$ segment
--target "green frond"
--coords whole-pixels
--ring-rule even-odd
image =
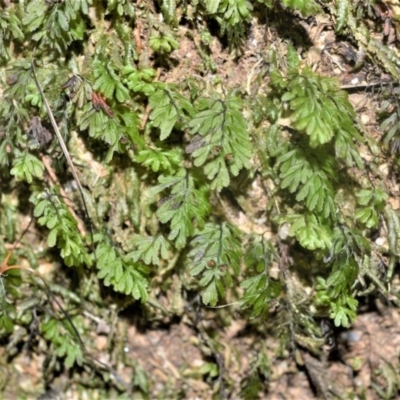
[[[230,181],[230,175],[237,176],[242,168],[250,169],[250,159],[252,155],[252,145],[247,132],[247,124],[241,112],[242,104],[242,100],[232,93],[224,100],[218,100],[206,98],[201,98],[196,108],[197,111],[188,124],[191,129],[192,135],[195,135],[187,148],[187,152],[191,154],[194,160],[193,162],[195,166],[203,166],[205,174],[211,181],[211,188],[219,191],[224,187],[228,186]]]
[[[201,278],[199,281],[200,286],[204,287],[203,298],[203,302],[212,306],[216,305],[219,297],[223,297],[226,289],[233,286],[232,274],[238,276],[240,263],[241,253],[240,237],[238,230],[226,223],[218,224],[207,223],[202,230],[197,233],[190,243],[192,250],[188,253],[192,266],[190,273],[195,276],[201,274]]]

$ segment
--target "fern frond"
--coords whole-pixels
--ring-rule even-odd
[[[205,288],[202,296],[204,304],[216,305],[218,298],[225,296],[225,289],[232,287],[233,283],[232,275],[238,275],[241,255],[240,235],[238,230],[226,223],[218,224],[214,224],[208,223],[192,240],[190,244],[192,248],[188,255],[191,260],[193,266],[191,270],[192,275],[202,274],[199,284]]]
[[[251,318],[258,316],[266,317],[269,309],[269,305],[272,300],[278,297],[282,289],[280,283],[271,279],[269,275],[269,271],[276,256],[276,252],[271,243],[261,236],[255,238],[247,250],[245,256],[245,263],[248,269],[257,274],[244,280],[240,285],[245,291],[241,301],[241,306],[244,308],[252,307]]]
[[[130,256],[124,256],[119,254],[114,247],[105,242],[103,242],[97,246],[96,252],[98,273],[97,276],[101,279],[103,279],[106,286],[112,286],[115,291],[131,296],[135,299],[144,302],[146,301],[148,296],[147,291],[148,281],[143,275],[147,273],[147,269],[143,266],[132,261]]]
[[[317,4],[315,0],[281,0],[284,6],[285,6],[292,9],[300,11],[300,12],[303,16],[307,16],[316,14],[320,10],[320,6]]]
[[[165,140],[170,135],[172,130],[178,121],[185,122],[194,112],[193,108],[190,102],[184,97],[171,85],[159,84],[154,92],[149,95],[149,105],[152,110],[149,117],[152,122],[153,126],[157,127],[161,130],[160,140]]]
[[[168,237],[169,240],[175,240],[176,248],[183,248],[186,244],[187,239],[193,235],[196,226],[200,227],[204,226],[205,217],[210,213],[210,205],[208,200],[209,192],[205,185],[199,187],[192,175],[186,169],[182,169],[173,176],[160,176],[159,180],[160,184],[153,189],[154,193],[160,192],[166,189],[170,189],[169,195],[160,200],[157,215],[161,223],[170,223],[170,233]]]
[[[37,218],[40,225],[45,226],[49,229],[49,233],[47,243],[50,248],[56,245],[61,249],[60,255],[68,266],[79,266],[83,264],[90,265],[90,261],[83,241],[77,230],[77,222],[71,214],[64,203],[60,200],[58,193],[52,190],[47,193],[34,192],[29,200],[35,205],[33,214]]]
[[[198,111],[189,123],[191,129],[191,133],[195,135],[187,149],[187,152],[192,154],[195,166],[204,166],[204,172],[211,181],[211,188],[219,191],[224,187],[228,186],[230,181],[229,173],[236,177],[242,168],[250,168],[250,159],[252,155],[252,146],[247,131],[247,124],[241,111],[243,101],[232,93],[225,100],[202,98],[196,107]]]

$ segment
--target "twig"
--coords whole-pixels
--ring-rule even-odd
[[[77,227],[81,235],[84,236],[86,235],[86,232],[81,220],[76,214],[72,207],[74,206],[67,196],[66,192],[64,190],[60,184],[60,192],[69,211],[75,219],[76,220],[78,225]],[[56,175],[51,167],[49,157],[44,155],[41,158],[46,170],[50,177],[53,182],[58,183],[58,179]]]
[[[74,166],[68,150],[63,138],[58,127],[53,114],[49,105],[37,76],[35,66],[32,60],[31,65],[33,74],[36,85],[40,93],[42,100],[44,104],[51,123],[56,135],[64,155],[71,170],[73,176],[77,184],[88,221],[90,231],[92,246],[94,242],[93,235],[93,231],[87,205],[84,196],[83,192],[83,188],[80,182],[78,175]]]
[[[370,83],[363,83],[352,85],[342,85],[339,87],[343,90],[346,90],[351,91],[353,88],[354,90],[361,89],[367,89],[371,88],[371,89],[378,86],[387,86],[391,85],[395,86],[399,86],[399,82],[374,82]]]

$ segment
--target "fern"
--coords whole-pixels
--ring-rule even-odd
[[[122,84],[120,78],[115,71],[113,65],[110,63],[104,64],[104,62],[98,60],[93,63],[93,74],[96,79],[93,86],[95,90],[99,90],[105,97],[110,99],[115,97],[119,102],[124,102],[130,98],[128,89]]]
[[[242,45],[245,29],[245,25],[250,19],[250,14],[253,7],[249,1],[245,0],[222,0],[218,1],[212,0],[206,0],[206,7],[210,13],[216,14],[216,19],[220,25],[221,29],[221,34],[223,35],[227,34],[229,42],[237,46]]]
[[[131,296],[135,299],[144,302],[146,301],[148,296],[147,291],[148,282],[144,275],[147,274],[147,269],[143,266],[132,261],[130,256],[122,256],[111,246],[105,242],[103,242],[97,246],[96,253],[97,261],[98,277],[103,280],[105,286],[112,286],[115,291]]]
[[[261,236],[255,238],[247,250],[245,257],[245,264],[249,270],[254,271],[255,275],[244,280],[240,286],[246,291],[241,300],[241,305],[243,308],[252,307],[251,317],[255,317],[259,316],[265,318],[268,312],[270,302],[278,297],[282,289],[280,283],[271,279],[269,273],[272,263],[276,257],[276,253],[273,246]]]
[[[73,333],[69,332],[69,330],[65,330],[55,318],[50,318],[41,324],[41,329],[43,333],[45,338],[51,342],[56,348],[56,355],[59,357],[65,357],[65,366],[70,369],[76,362],[79,366],[83,365],[84,358],[82,350]],[[64,325],[67,327],[67,324]]]
[[[155,33],[151,36],[149,42],[150,46],[154,52],[159,53],[163,55],[167,54],[179,48],[179,42],[175,39],[171,33],[167,31],[162,31],[164,32]]]
[[[287,189],[292,193],[297,192],[296,196],[296,200],[300,203],[304,202],[309,211],[315,211],[326,218],[335,216],[334,191],[331,181],[338,180],[334,168],[335,164],[335,159],[322,151],[318,153],[312,154],[311,151],[307,154],[302,148],[286,149],[283,147],[279,150],[280,154],[276,161],[276,166],[280,169],[281,188]]]
[[[2,203],[0,207],[0,253],[5,265],[17,267],[24,256],[33,270],[43,257],[50,260],[62,256],[56,273],[64,274],[63,265],[80,267],[72,294],[65,286],[51,285],[53,292],[66,303],[74,297],[94,315],[101,315],[110,323],[104,305],[117,310],[133,300],[140,300],[143,316],[169,324],[174,316],[184,316],[185,306],[199,291],[205,304],[215,306],[229,292],[229,299],[267,323],[271,306],[278,302],[286,306],[275,309],[278,328],[283,330],[282,345],[290,338],[314,352],[322,343],[309,337],[321,337],[315,318],[329,316],[337,326],[349,326],[357,316],[358,298],[373,290],[385,292],[399,260],[400,214],[387,203],[393,197],[386,185],[397,171],[388,160],[388,176],[382,180],[376,164],[381,157],[379,145],[366,135],[338,79],[322,76],[305,66],[308,47],[295,48],[275,35],[278,41],[268,45],[262,58],[232,85],[231,76],[217,73],[226,69],[215,56],[217,29],[227,50],[246,42],[257,51],[260,45],[258,16],[283,14],[285,20],[310,24],[301,18],[323,11],[336,23],[335,29],[368,55],[368,63],[379,64],[397,78],[400,61],[395,49],[375,38],[376,19],[370,1],[354,5],[347,0],[326,3],[314,0],[247,0],[159,1],[154,4],[124,0],[28,0],[19,2],[4,1],[0,14],[0,61],[5,67],[0,73],[3,86],[0,104],[0,165],[2,176]],[[49,346],[55,363],[59,357],[67,367],[83,367],[84,354],[70,326],[34,309],[43,309],[42,286],[34,279],[24,281],[30,288],[20,286],[25,275],[10,269],[0,283],[0,332],[2,340],[19,343],[18,333],[39,320],[43,339]],[[31,74],[32,56],[47,99],[75,164],[94,231],[94,255],[61,191],[61,186],[73,198],[73,182],[65,175],[56,140],[49,147],[32,135],[35,120],[45,134],[50,131],[48,113]],[[400,151],[398,89],[385,84],[379,116],[385,144],[395,153]],[[25,220],[25,204],[14,193],[28,193],[37,227],[48,243],[39,256],[23,239],[9,260],[5,250],[18,240],[19,221]],[[270,373],[267,358],[258,359],[243,380],[243,396],[257,397],[264,389],[262,376]],[[205,352],[219,355],[219,340],[199,325]],[[47,170],[55,186],[45,189],[48,179],[40,156],[43,151],[52,157],[55,177]],[[216,378],[220,366],[210,362],[196,372],[206,379]],[[134,383],[149,397],[147,379],[138,373]],[[178,59],[180,69],[192,73],[173,84]],[[86,342],[82,317],[71,317]],[[99,282],[108,287],[106,304],[97,288]],[[372,234],[386,235],[389,244],[373,241]],[[285,283],[276,277],[277,264],[285,274]],[[358,148],[364,142],[375,146],[371,160],[368,147]],[[367,178],[361,173],[366,159],[370,164]],[[386,276],[377,268],[389,259]],[[220,380],[221,398],[230,387]],[[245,61],[236,50],[234,62]],[[291,274],[299,274],[303,279],[291,280]],[[185,396],[164,391],[163,396]],[[255,233],[266,229],[270,236]],[[302,290],[308,284],[316,290]],[[115,378],[106,385],[119,384]],[[83,209],[76,211],[83,218]]]
[[[289,236],[295,236],[295,237],[303,247],[312,250],[320,249],[324,250],[330,248],[332,244],[332,235],[329,227],[323,219],[312,213],[309,212],[303,215],[299,214],[289,214],[280,218],[280,222],[286,222],[290,224]]]
[[[107,9],[110,13],[114,11],[120,16],[126,16],[133,17],[135,14],[135,10],[133,4],[128,0],[109,0],[107,5]]]
[[[160,148],[153,149],[144,149],[140,151],[136,157],[136,162],[141,163],[145,166],[150,168],[154,172],[164,171],[172,174],[173,172],[178,170],[182,162],[182,155],[180,151],[176,149],[168,150],[170,151]]]
[[[119,152],[123,151],[122,138],[126,139],[140,148],[144,145],[143,140],[138,133],[139,125],[139,121],[136,115],[131,113],[129,109],[122,107],[118,107],[118,113],[111,118],[100,109],[96,110],[92,102],[88,102],[77,115],[77,123],[81,131],[88,129],[90,137],[101,139],[110,146],[108,153],[104,161],[111,162],[115,151]]]
[[[316,12],[320,11],[320,6],[313,0],[281,0],[284,6],[300,11],[300,13],[304,16],[312,15],[318,13]]]
[[[349,326],[355,319],[358,302],[351,294],[351,289],[358,277],[359,265],[357,261],[357,255],[370,254],[370,245],[361,232],[342,227],[335,229],[332,236],[333,243],[328,260],[332,265],[332,271],[327,279],[318,278],[317,297],[317,303],[323,305],[328,306],[330,310],[330,317],[333,319],[336,326]]]
[[[149,95],[157,89],[154,86],[153,81],[157,73],[155,69],[149,68],[144,68],[140,70],[137,69],[132,66],[126,66],[122,69],[122,73],[124,77],[123,81],[129,89],[135,92],[140,92]]]
[[[389,281],[392,279],[396,264],[400,255],[399,253],[398,246],[400,238],[400,218],[397,212],[387,205],[384,211],[385,220],[387,224],[388,236],[389,247],[390,253],[389,263],[389,267],[386,280]]]
[[[22,24],[20,19],[17,14],[15,9],[9,9],[3,10],[0,14],[0,61],[5,62],[9,61],[10,55],[6,43],[12,40],[22,41],[24,38],[24,34],[22,30]]]
[[[209,192],[205,185],[199,187],[194,178],[187,170],[181,169],[173,176],[160,176],[158,186],[154,187],[153,192],[157,193],[170,188],[169,195],[160,199],[157,215],[162,224],[169,222],[170,226],[169,240],[175,240],[175,244],[177,248],[183,248],[186,244],[187,239],[193,235],[196,226],[200,227],[204,226],[205,217],[210,213],[210,205],[208,200]]]
[[[199,284],[205,288],[202,296],[204,304],[216,305],[219,297],[224,297],[226,288],[232,287],[233,283],[232,275],[238,275],[241,253],[240,237],[237,229],[224,223],[218,225],[209,223],[192,239],[190,244],[192,249],[188,254],[193,266],[190,271],[193,276],[201,274],[201,278]]]
[[[37,218],[40,225],[45,226],[50,230],[47,241],[48,247],[58,246],[61,250],[60,254],[67,266],[79,266],[83,264],[90,265],[90,260],[85,249],[85,245],[77,231],[77,222],[70,213],[64,203],[61,201],[57,192],[52,190],[46,193],[34,192],[29,200],[35,205],[33,214]]]
[[[176,0],[163,0],[162,3],[161,9],[163,13],[165,19],[167,23],[175,27],[179,24],[178,23],[176,16],[176,12],[177,4]]]
[[[193,114],[193,108],[189,101],[176,91],[176,89],[171,85],[167,85],[159,84],[154,92],[149,95],[149,105],[152,110],[149,117],[152,121],[152,125],[160,129],[160,140],[165,140],[170,135],[172,130],[179,120],[183,123]]]
[[[305,68],[301,74],[292,75],[287,83],[287,91],[282,97],[282,101],[289,103],[291,111],[290,116],[293,128],[306,133],[310,136],[310,146],[314,148],[332,140],[336,133],[343,130],[349,133],[353,137],[361,138],[354,127],[353,119],[356,117],[353,109],[347,98],[347,93],[339,89],[338,81],[334,78],[321,77],[315,74],[309,69]]]
[[[359,205],[364,207],[358,209],[355,214],[355,218],[364,224],[365,224],[367,228],[376,228],[379,223],[379,217],[378,212],[382,212],[384,208],[386,201],[388,198],[388,194],[381,189],[372,190],[370,189],[365,189],[357,192],[356,195],[357,196]]]
[[[44,170],[44,166],[42,162],[36,157],[28,152],[24,152],[23,154],[18,157],[16,157],[13,163],[13,166],[10,172],[13,175],[18,179],[27,181],[28,183],[32,183],[33,177],[37,178],[41,178]]]
[[[383,99],[377,114],[380,121],[380,127],[381,131],[385,134],[383,141],[385,145],[391,145],[390,148],[393,153],[399,152],[400,148],[400,108],[397,101],[397,97],[399,90],[395,88],[390,90],[382,95]]]
[[[82,5],[82,2],[77,3],[73,0],[69,0],[59,3],[54,3],[48,6],[44,1],[38,0],[32,0],[27,4],[22,22],[26,26],[26,30],[32,34],[31,38],[35,41],[40,42],[42,46],[57,50],[61,54],[73,40],[82,40],[85,30],[85,26],[81,15],[77,13],[78,7]]]
[[[341,32],[347,23],[347,21],[351,5],[349,1],[350,0],[337,0],[335,1],[337,10],[336,13],[337,16],[336,27],[337,32]]]
[[[242,100],[232,93],[227,96],[226,101],[206,98],[200,99],[196,108],[197,111],[193,119],[189,122],[189,126],[194,137],[187,148],[187,152],[191,154],[194,160],[194,166],[204,166],[204,172],[211,181],[211,188],[219,191],[224,187],[228,186],[230,182],[230,174],[237,176],[242,168],[250,168],[250,158],[252,154],[252,146],[247,131],[247,125],[242,113],[241,114]]]
[[[171,247],[169,243],[162,235],[158,235],[155,237],[142,237],[136,234],[131,240],[131,242],[136,249],[127,254],[127,258],[132,258],[132,262],[136,262],[141,259],[146,265],[152,264],[157,266],[160,265],[160,257],[165,260],[168,259],[169,252]]]

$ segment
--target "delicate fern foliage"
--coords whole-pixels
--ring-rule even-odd
[[[193,293],[199,291],[205,304],[213,306],[229,300],[249,311],[249,316],[267,320],[273,304],[287,304],[274,310],[279,324],[295,341],[317,335],[316,317],[330,316],[337,326],[350,326],[356,315],[358,297],[374,290],[385,292],[400,258],[400,217],[391,192],[397,171],[395,154],[385,154],[388,167],[382,175],[380,145],[367,134],[338,79],[316,73],[322,64],[327,72],[330,63],[307,65],[309,46],[290,45],[281,35],[290,18],[298,25],[313,24],[307,17],[324,12],[328,25],[360,51],[365,51],[370,68],[366,80],[374,75],[378,64],[398,79],[400,63],[395,47],[382,43],[378,30],[390,44],[396,21],[376,2],[297,0],[201,0],[191,1],[71,0],[4,0],[0,2],[0,82],[0,168],[2,177],[0,211],[0,255],[6,273],[0,282],[0,340],[16,339],[20,327],[32,329],[35,317],[55,362],[62,357],[67,367],[83,367],[85,352],[75,337],[79,331],[86,344],[87,337],[81,316],[71,317],[78,330],[46,313],[25,312],[46,305],[41,283],[17,271],[21,255],[34,270],[42,259],[57,261],[57,273],[64,274],[64,265],[81,267],[74,283],[74,296],[94,316],[103,314],[109,324],[98,282],[107,287],[107,305],[114,303],[112,311],[135,299],[142,303],[143,315],[170,323],[173,316],[184,316]],[[400,116],[397,85],[385,81],[371,96],[381,96],[380,120],[384,146],[396,154],[400,149]],[[34,223],[28,233],[47,237],[47,245],[40,255],[24,236],[9,259],[6,250],[18,240],[19,222],[26,220],[26,203],[14,195],[27,192],[33,207]],[[262,391],[269,360],[253,361],[249,392],[243,379],[243,395],[255,399]],[[53,114],[76,168],[73,181],[66,171],[57,140],[52,140],[49,114]],[[276,28],[264,45],[259,17],[275,18]],[[205,345],[218,355],[218,335],[207,341],[208,332],[199,327]],[[217,377],[219,366],[210,362],[200,369],[201,376]],[[143,388],[144,396],[150,398],[148,382],[136,370],[134,384]],[[55,287],[49,280],[49,287],[67,305],[71,295]],[[32,60],[45,95],[45,103],[32,76]],[[86,206],[82,206],[72,185],[79,180]],[[241,57],[240,48],[244,41],[255,57]],[[236,58],[223,65],[220,60],[234,48]],[[231,80],[236,63],[243,75]],[[368,159],[368,176],[361,171]],[[60,196],[62,187],[71,199]],[[119,379],[106,382],[111,388]],[[376,270],[386,262],[389,268]],[[25,297],[34,292],[34,301]],[[381,10],[385,19],[376,18]]]
[[[109,0],[107,6],[107,10],[110,12],[116,11],[117,15],[122,16],[127,16],[132,17],[135,15],[135,11],[134,6],[129,0]]]
[[[340,286],[340,284],[346,282],[347,279],[356,277],[355,276],[358,272],[357,265],[353,262],[351,262],[347,271],[349,274],[345,276],[342,276],[342,269],[336,271],[336,274],[331,276],[327,281],[322,278],[317,278],[318,284],[317,288],[318,292],[317,302],[322,305],[329,305],[330,311],[329,315],[334,321],[335,326],[349,327],[356,317],[356,313],[358,304],[358,301],[348,294],[348,287],[343,288],[343,292],[333,297],[331,291],[333,286]]]
[[[358,202],[358,204],[363,207],[356,210],[355,218],[361,222],[366,225],[367,228],[376,228],[379,223],[379,217],[378,213],[383,211],[385,205],[388,198],[388,194],[381,189],[372,190],[370,189],[365,189],[357,192],[356,194]]]
[[[270,301],[278,297],[281,291],[281,284],[271,279],[269,273],[272,263],[276,257],[276,252],[271,243],[261,236],[254,238],[245,255],[245,263],[248,269],[256,274],[244,280],[240,286],[245,290],[245,294],[241,300],[241,304],[243,308],[251,307],[252,310],[251,317],[255,317],[259,316],[263,318],[267,317]]]
[[[337,0],[335,1],[337,10],[336,13],[337,17],[336,26],[336,30],[340,33],[345,26],[346,26],[349,13],[351,5],[349,0]]]
[[[176,0],[163,0],[161,8],[165,19],[167,23],[175,27],[176,27],[178,23],[176,15],[176,10],[177,4]]]
[[[140,70],[137,69],[132,66],[126,66],[122,69],[123,79],[124,82],[128,88],[135,92],[139,92],[144,93],[148,95],[155,90],[154,84],[152,83],[156,75],[156,70],[149,68],[144,68]]]
[[[149,117],[152,121],[153,126],[160,128],[160,140],[165,140],[170,135],[172,130],[178,121],[184,123],[194,112],[193,108],[190,102],[180,94],[176,90],[172,85],[165,85],[159,84],[156,89],[149,97],[149,105],[152,110]]]
[[[132,261],[130,256],[122,256],[115,248],[108,244],[103,242],[97,246],[96,253],[97,261],[98,277],[103,280],[105,286],[112,286],[115,291],[131,296],[135,299],[144,302],[147,300],[147,290],[148,282],[144,275],[148,272],[145,267]]]
[[[318,278],[317,297],[318,304],[329,306],[330,310],[330,317],[333,319],[336,326],[348,326],[356,318],[356,311],[358,303],[351,294],[351,289],[357,278],[359,268],[358,257],[364,254],[370,254],[370,244],[363,235],[362,232],[341,227],[334,230],[333,237],[333,243],[331,249],[331,253],[326,261],[332,262],[332,271],[327,279]]]
[[[71,368],[75,363],[82,367],[84,358],[81,346],[72,332],[67,329],[67,322],[63,327],[59,321],[53,318],[50,318],[41,324],[41,329],[46,340],[50,341],[55,348],[56,355],[61,358],[65,358],[65,364],[67,368]]]
[[[281,154],[277,157],[276,166],[280,169],[281,188],[288,189],[290,193],[296,192],[296,200],[305,204],[309,211],[316,211],[325,218],[335,216],[334,193],[332,182],[337,179],[335,168],[335,160],[323,151],[314,154],[305,152],[302,148],[297,148],[289,149],[284,146],[271,154]]]
[[[0,142],[0,165],[9,165],[13,159],[17,158],[19,159],[14,161],[14,167],[13,174],[24,180],[28,180],[35,176],[40,177],[43,170],[43,165],[33,154],[28,153],[27,144],[27,138],[23,131],[23,127],[30,119],[25,100],[28,86],[32,83],[30,64],[23,59],[14,63],[8,71],[7,81],[8,85],[4,90],[2,101],[0,101],[0,123],[4,130]],[[25,161],[29,162],[30,166],[25,166]]]
[[[296,238],[302,246],[310,250],[323,249],[329,249],[332,244],[332,237],[329,226],[323,219],[312,213],[309,212],[303,215],[299,214],[289,214],[281,218],[282,222],[290,223],[289,235],[297,237]]]
[[[193,119],[189,122],[189,126],[194,137],[187,148],[187,152],[192,154],[195,166],[203,166],[205,174],[211,181],[211,188],[219,191],[224,187],[228,186],[230,182],[230,172],[233,176],[237,176],[242,168],[250,168],[250,158],[252,154],[252,146],[247,131],[247,125],[242,113],[241,114],[242,103],[241,99],[231,93],[225,101],[206,98],[201,98],[198,103],[197,108],[197,112]]]
[[[176,149],[171,150],[167,150],[160,148],[153,149],[144,149],[139,152],[136,158],[136,162],[141,163],[145,166],[151,168],[152,171],[155,172],[163,171],[172,173],[180,168],[182,161],[182,156],[181,152]]]
[[[167,31],[163,31],[156,34],[153,34],[150,38],[149,43],[151,47],[154,52],[159,53],[163,55],[167,54],[179,48],[179,42],[175,39],[171,33]]]
[[[75,40],[79,40],[83,39],[85,28],[84,22],[78,10],[87,10],[87,5],[92,2],[83,0],[75,2],[74,0],[67,0],[63,2],[55,2],[48,4],[41,0],[32,0],[27,4],[22,22],[26,27],[27,31],[32,33],[31,39],[40,43],[44,46],[62,53],[71,42]]]
[[[389,248],[390,252],[389,263],[389,268],[387,276],[387,281],[391,281],[395,269],[395,265],[398,260],[400,255],[399,252],[400,228],[400,218],[397,212],[387,205],[384,211],[385,220],[387,224],[388,236]]]
[[[303,16],[312,15],[320,11],[320,7],[319,6],[316,2],[315,0],[282,0],[283,5],[289,8],[291,8],[300,11]]]
[[[193,235],[197,225],[200,228],[204,226],[205,217],[210,213],[210,205],[208,199],[209,193],[206,186],[198,186],[193,176],[186,169],[182,169],[173,176],[160,176],[159,181],[160,184],[154,188],[154,192],[160,192],[169,189],[169,195],[160,200],[157,215],[161,223],[165,223],[169,222],[170,226],[169,240],[175,240],[175,244],[177,248],[183,248],[186,244],[187,239]]]
[[[15,39],[19,41],[23,41],[24,35],[22,29],[22,24],[20,18],[19,18],[15,9],[9,9],[3,10],[0,14],[0,61],[3,62],[9,61],[10,55],[6,43],[13,39]]]
[[[13,166],[10,172],[13,175],[18,179],[27,181],[28,183],[32,183],[33,177],[40,178],[42,177],[44,169],[43,163],[36,157],[28,152],[25,152],[18,157],[14,159]]]
[[[390,92],[383,95],[385,99],[382,103],[378,111],[378,116],[381,122],[380,127],[382,131],[385,135],[384,140],[385,145],[390,145],[391,150],[394,154],[400,150],[400,108],[397,102],[397,97],[400,91],[396,88]]]
[[[106,162],[112,161],[111,160],[115,151],[122,151],[123,147],[121,141],[122,138],[129,140],[138,147],[142,147],[143,141],[138,135],[139,121],[136,115],[130,112],[130,110],[126,108],[120,108],[118,114],[110,118],[110,116],[103,112],[101,108],[96,109],[93,101],[86,104],[78,114],[77,119],[79,129],[83,131],[88,129],[90,137],[102,139],[105,142],[110,145],[109,151],[105,159]]]
[[[83,264],[91,265],[87,254],[85,246],[77,230],[77,222],[70,213],[65,205],[61,200],[58,193],[52,191],[45,193],[34,192],[30,199],[35,206],[33,215],[37,218],[40,225],[45,226],[50,230],[47,241],[49,247],[57,246],[61,250],[60,254],[67,266],[79,266]]]
[[[291,111],[290,117],[292,121],[292,126],[299,131],[303,131],[310,136],[310,146],[314,148],[332,140],[336,133],[343,130],[349,133],[353,137],[359,137],[354,125],[355,114],[353,109],[347,98],[347,93],[339,89],[338,81],[334,78],[323,77],[315,74],[310,70],[306,68],[300,74],[294,73],[290,74],[287,84],[287,91],[282,97],[282,101],[288,101]]]
[[[161,235],[157,235],[156,237],[143,237],[136,235],[131,239],[131,243],[137,249],[127,254],[127,258],[131,257],[133,262],[141,260],[147,265],[153,264],[157,266],[160,265],[160,257],[165,260],[169,259],[168,258],[169,252],[171,247],[169,242]]]
[[[219,224],[213,224],[209,223],[192,239],[191,244],[192,249],[188,255],[193,266],[191,270],[192,275],[202,274],[199,284],[205,288],[202,296],[204,304],[216,305],[218,298],[224,296],[226,288],[232,287],[233,283],[232,275],[238,275],[241,253],[240,237],[237,229],[225,223]]]
[[[205,0],[205,4],[208,12],[215,15],[218,22],[221,28],[221,34],[223,35],[227,34],[230,42],[236,45],[241,45],[245,30],[245,23],[249,21],[250,17],[250,13],[253,8],[252,4],[246,0],[240,0],[236,1],[230,0]]]
[[[110,63],[105,64],[99,60],[98,60],[93,63],[93,74],[96,79],[93,86],[95,90],[99,90],[107,98],[112,99],[114,94],[118,102],[123,102],[129,99],[129,92],[127,88],[121,83],[121,80],[114,69],[112,64]]]
[[[15,323],[16,321],[12,318],[10,317],[14,314],[15,316],[15,308],[4,299],[1,303],[0,318],[0,333],[2,336],[11,334],[14,328]],[[2,293],[2,296],[4,296],[4,293]]]

